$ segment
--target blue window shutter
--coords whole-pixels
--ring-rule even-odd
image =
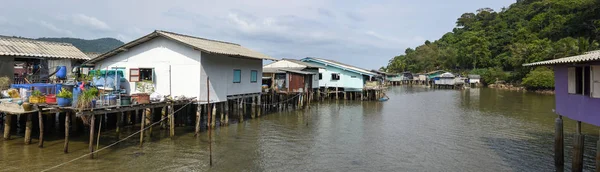
[[[251,83],[253,83],[257,82],[257,71],[256,70],[252,70],[251,73]]]
[[[241,81],[241,70],[237,69],[235,69],[234,72],[233,82],[236,83],[240,83]]]

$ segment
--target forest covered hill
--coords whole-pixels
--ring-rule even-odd
[[[463,74],[482,74],[484,82],[491,83],[500,80],[516,83],[522,82],[526,86],[536,88],[552,88],[554,83],[552,71],[544,66],[536,69],[521,66],[521,64],[576,55],[599,48],[600,34],[600,1],[596,0],[517,0],[516,2],[498,12],[490,8],[482,8],[473,13],[465,13],[458,17],[455,28],[434,42],[428,41],[418,47],[405,49],[404,54],[392,58],[387,66],[381,68],[389,72],[411,71],[416,73],[437,70],[447,70]]]
[[[39,38],[35,40],[58,42],[72,43],[70,44],[72,44],[83,52],[88,52],[103,53],[109,51],[118,47],[124,44],[123,42],[114,38],[103,38],[91,40],[88,40],[76,38]]]

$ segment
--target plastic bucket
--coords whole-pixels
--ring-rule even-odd
[[[46,95],[46,103],[49,104],[56,104],[57,102],[56,95],[52,94],[48,95]]]
[[[122,96],[121,99],[121,106],[127,106],[131,105],[131,97],[127,96]]]
[[[71,99],[67,98],[63,98],[59,97],[58,99],[57,97],[57,105],[60,107],[65,107],[71,105]]]
[[[104,100],[106,104],[111,105],[116,105],[117,100],[116,102],[117,97],[114,95],[108,95],[104,97]]]

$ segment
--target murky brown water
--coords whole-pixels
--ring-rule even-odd
[[[100,153],[98,159],[90,160],[86,158],[60,167],[56,171],[223,171],[553,171],[553,147],[554,115],[552,111],[554,104],[554,96],[486,89],[475,89],[462,91],[450,90],[433,90],[422,88],[395,87],[386,92],[391,99],[386,102],[325,102],[314,104],[310,110],[278,113],[216,129],[213,136],[214,167],[208,167],[208,141],[206,131],[198,138],[194,138],[192,128],[178,128],[175,140],[168,139],[166,132],[159,132],[141,148],[137,147],[139,136],[134,137],[124,143]],[[62,154],[63,137],[50,138],[43,149],[37,148],[36,141],[31,145],[24,146],[20,137],[0,143],[0,171],[39,171],[72,159],[87,153],[87,137],[83,134],[71,141],[69,154]],[[594,170],[595,149],[599,128],[584,124],[583,129],[586,136],[585,170]],[[570,166],[572,137],[575,127],[575,121],[565,120],[565,141],[566,167]],[[116,140],[115,131],[105,131],[101,140],[104,146]]]

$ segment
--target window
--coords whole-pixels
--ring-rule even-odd
[[[323,77],[322,73],[319,73],[318,75],[318,79],[321,80],[322,80],[322,76]]]
[[[139,71],[139,75],[140,81],[153,81],[153,69],[151,68],[140,68]]]
[[[337,73],[332,73],[331,76],[331,80],[340,80],[340,75]]]
[[[241,83],[241,70],[237,69],[235,69],[234,72],[233,83]]]
[[[591,70],[590,66],[585,66],[583,67],[572,67],[568,68],[568,92],[571,94],[578,94],[583,95],[590,96],[591,90]]]
[[[139,69],[135,68],[131,68],[130,70],[130,74],[129,81],[132,82],[139,82],[140,80],[140,73]]]
[[[256,83],[257,81],[257,71],[256,70],[252,70],[251,73],[251,80],[250,78],[251,83]]]

